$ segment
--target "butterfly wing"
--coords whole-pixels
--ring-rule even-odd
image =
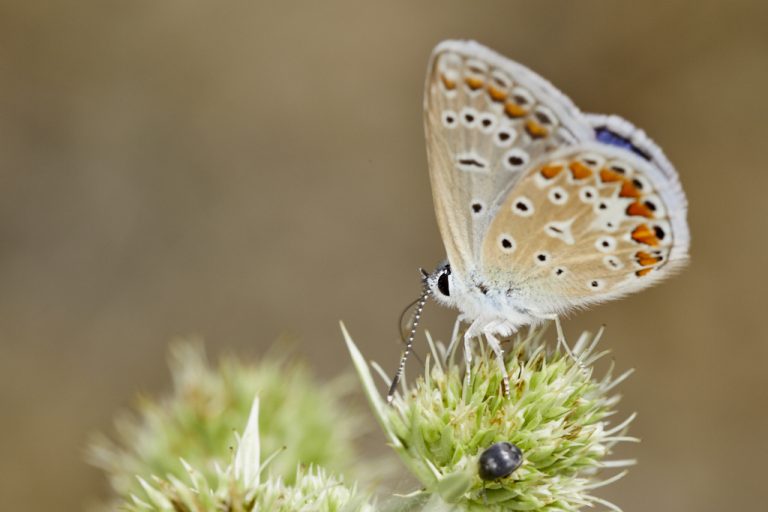
[[[658,148],[643,133],[618,117],[590,116],[590,122],[597,132],[597,141],[564,148],[528,170],[506,195],[484,238],[481,269],[484,281],[494,288],[504,290],[511,296],[522,297],[535,315],[561,313],[571,308],[615,298],[646,287],[668,275],[684,263],[688,255],[689,234],[686,222],[686,199],[674,170]]]
[[[481,256],[483,236],[504,197],[503,193],[518,180],[530,166],[559,148],[594,138],[594,133],[586,117],[561,93],[545,80],[526,68],[474,42],[468,41],[446,41],[437,46],[430,61],[425,90],[425,120],[430,176],[437,219],[452,271],[460,279],[476,271]]]

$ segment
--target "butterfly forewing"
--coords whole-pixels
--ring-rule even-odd
[[[527,69],[473,42],[449,41],[438,46],[432,56],[425,90],[425,122],[430,173],[437,220],[453,271],[459,275],[474,271],[480,258],[483,237],[505,194],[531,166],[555,150],[586,140],[593,136],[588,123],[568,99],[547,82]]]
[[[671,180],[651,163],[626,150],[607,145],[592,143],[566,148],[531,167],[506,195],[488,229],[483,242],[482,271],[486,282],[511,294],[525,297],[532,309],[556,314],[572,307],[606,300],[646,287],[679,266],[687,258],[688,232],[685,222],[685,199],[677,181]]]

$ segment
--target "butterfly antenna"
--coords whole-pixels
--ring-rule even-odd
[[[408,322],[405,321],[406,316],[411,310],[415,306],[420,302],[421,296],[410,303],[404,308],[399,317],[398,327],[400,334],[402,342],[405,343],[406,341],[406,330],[404,327],[406,323],[410,323],[410,318]]]
[[[416,306],[413,318],[410,325],[410,331],[405,341],[406,346],[404,350],[397,370],[387,395],[387,403],[391,404],[406,363],[408,357],[411,351],[423,309],[431,293],[431,289],[425,284],[424,290],[419,299],[415,302]]]
[[[410,330],[414,316],[411,314],[406,321],[406,317],[420,301],[422,297],[419,297],[407,305],[400,315],[398,325],[398,330],[400,334],[401,341],[403,345],[407,345],[407,334]],[[416,351],[412,350],[413,355],[419,363],[423,365],[424,362]]]

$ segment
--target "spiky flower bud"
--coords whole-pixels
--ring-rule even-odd
[[[134,496],[119,507],[132,512],[222,511],[241,512],[295,512],[304,510],[316,512],[372,512],[373,508],[364,496],[359,495],[355,487],[346,487],[340,478],[331,475],[325,470],[317,466],[299,467],[291,484],[287,484],[281,477],[264,472],[265,466],[280,457],[278,452],[261,463],[261,445],[259,437],[259,401],[255,400],[247,426],[241,438],[232,462],[224,469],[217,468],[215,478],[206,478],[199,470],[182,460],[186,475],[180,476],[169,475],[165,478],[155,476],[148,480],[138,478],[144,492],[142,497]]]
[[[429,341],[431,353],[427,359],[424,374],[395,397],[389,406],[378,391],[368,365],[344,328],[347,344],[371,405],[392,446],[424,488],[399,506],[398,510],[498,510],[571,511],[598,503],[618,511],[616,506],[593,495],[592,490],[622,477],[623,473],[607,477],[597,476],[602,468],[619,468],[630,465],[633,461],[606,460],[616,442],[636,440],[624,434],[633,416],[615,426],[609,421],[619,397],[612,394],[612,389],[631,372],[612,378],[612,366],[601,379],[594,378],[592,364],[605,353],[594,353],[599,336],[582,335],[572,351],[574,355],[547,349],[542,330],[534,330],[526,337],[519,337],[511,344],[505,362],[511,388],[509,397],[502,395],[503,374],[491,355],[480,353],[475,355],[469,378],[465,379],[464,365],[454,363],[441,344]],[[511,443],[523,452],[522,465],[508,476],[494,481],[481,479],[478,464],[481,453],[499,441]],[[373,368],[388,382],[386,375],[374,363]],[[483,341],[473,344],[484,351]]]
[[[170,361],[174,387],[169,396],[159,399],[144,398],[139,402],[136,413],[117,419],[115,441],[101,435],[91,443],[89,460],[106,471],[116,497],[126,499],[135,496],[142,500],[150,500],[146,486],[139,481],[150,482],[156,477],[172,482],[193,476],[189,471],[194,468],[195,486],[207,485],[223,478],[217,465],[225,465],[231,457],[234,432],[241,431],[246,423],[254,395],[259,395],[263,412],[260,424],[262,453],[269,454],[281,449],[281,455],[271,464],[270,471],[281,485],[291,484],[299,476],[326,479],[324,471],[317,469],[297,470],[299,466],[320,465],[338,473],[350,470],[355,460],[353,442],[363,429],[360,417],[343,403],[353,388],[347,378],[320,386],[304,366],[281,359],[267,358],[256,364],[240,362],[234,358],[225,358],[215,367],[208,363],[201,343],[179,342],[172,347]]]

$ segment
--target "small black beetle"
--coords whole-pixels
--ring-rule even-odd
[[[498,442],[486,449],[481,455],[479,459],[479,475],[481,479],[488,481],[497,480],[507,477],[521,466],[523,459],[523,453],[518,447],[511,443],[507,442]]]

